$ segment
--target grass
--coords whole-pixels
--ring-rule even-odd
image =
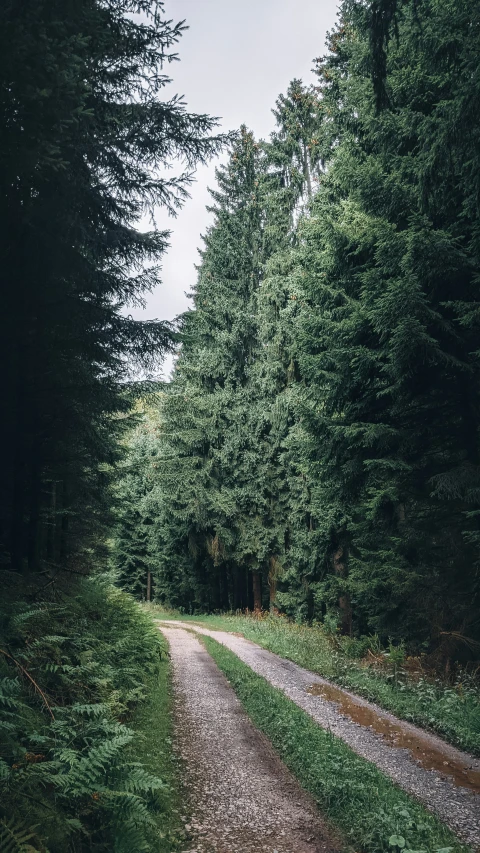
[[[138,707],[128,725],[138,734],[131,746],[131,759],[140,762],[147,771],[161,778],[165,785],[156,795],[154,820],[156,825],[152,830],[151,844],[156,853],[170,853],[182,849],[185,834],[180,816],[182,809],[180,798],[180,770],[172,752],[172,702],[171,666],[168,655],[168,645],[162,636],[162,645],[164,650],[157,674],[150,679],[148,686],[148,698]]]
[[[450,830],[412,798],[399,789],[372,764],[358,756],[343,742],[314,723],[307,714],[243,663],[231,652],[211,638],[203,637],[205,646],[228,679],[254,724],[267,736],[285,763],[314,798],[323,814],[342,831],[350,848],[363,853],[421,853],[458,853],[469,850],[459,842]]]
[[[367,666],[355,656],[367,652],[370,639],[330,638],[320,626],[311,627],[290,622],[286,619],[265,614],[259,617],[245,615],[199,616],[190,617],[156,609],[159,616],[197,622],[214,629],[238,632],[265,648],[335,682],[372,701],[401,718],[438,733],[446,740],[475,755],[480,756],[480,689],[470,680],[459,680],[453,685],[432,678],[422,677],[413,679],[400,663],[396,672],[389,664],[389,655],[384,655],[385,665],[376,669]]]

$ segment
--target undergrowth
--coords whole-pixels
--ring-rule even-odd
[[[19,602],[18,590],[12,588],[1,605],[0,666],[0,850],[4,853],[103,853],[129,853],[162,849],[162,815],[166,815],[169,793],[168,779],[159,778],[154,762],[145,762],[147,747],[135,733],[135,724],[143,719],[135,715],[155,685],[159,715],[169,711],[161,695],[162,641],[150,618],[128,596],[99,579],[84,579],[62,590],[56,583],[44,592],[32,591]]]
[[[260,616],[246,615],[199,616],[189,617],[173,613],[164,613],[165,617],[196,621],[214,629],[238,632],[261,646],[359,694],[404,719],[437,732],[448,741],[476,755],[480,755],[480,691],[477,682],[465,673],[457,678],[453,684],[428,676],[412,678],[405,664],[403,649],[392,647],[383,651],[384,664],[380,669],[367,666],[361,658],[372,648],[376,656],[381,657],[377,639],[368,637],[358,640],[328,635],[321,625],[312,627],[291,622],[285,618],[266,614]]]
[[[411,797],[399,789],[372,764],[358,756],[342,741],[320,727],[280,691],[256,674],[230,651],[209,637],[202,637],[207,649],[227,677],[254,724],[267,736],[286,764],[315,799],[319,807],[329,820],[343,832],[352,849],[368,853],[459,853],[467,850],[443,824]]]
[[[180,816],[185,810],[180,801],[180,790],[179,767],[172,751],[172,702],[171,665],[169,661],[167,643],[161,634],[162,646],[162,654],[157,673],[151,678],[147,699],[139,705],[134,713],[130,724],[137,736],[128,748],[131,758],[140,762],[150,773],[159,775],[165,785],[157,793],[155,819],[156,831],[151,834],[151,850],[157,853],[173,853],[183,847],[185,834]]]

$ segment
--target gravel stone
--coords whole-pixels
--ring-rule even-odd
[[[308,691],[314,684],[330,684],[326,680],[315,674],[258,646],[242,637],[220,631],[213,631],[191,623],[172,622],[162,621],[162,626],[167,624],[212,637],[232,651],[255,672],[277,688],[306,712],[323,728],[329,730],[344,741],[359,755],[372,762],[401,788],[418,798],[429,810],[435,813],[462,839],[475,849],[480,850],[480,796],[467,789],[455,785],[451,779],[433,770],[426,770],[415,761],[407,749],[394,747],[369,727],[365,727],[338,713],[338,706],[320,696],[311,695]],[[381,715],[416,735],[428,738],[432,744],[444,750],[446,759],[462,760],[475,770],[480,770],[480,761],[446,743],[439,738],[397,718],[375,705],[346,691],[345,693]]]
[[[169,642],[172,661],[175,705],[175,744],[184,768],[185,790],[184,794],[189,813],[185,820],[185,853],[308,853],[332,853],[341,847],[330,835],[312,801],[276,755],[268,741],[251,724],[228,681],[196,637],[185,630],[162,625],[161,629]]]

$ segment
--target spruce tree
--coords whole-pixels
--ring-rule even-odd
[[[348,607],[351,596],[355,627],[432,643],[444,636],[473,634],[477,599],[476,556],[472,543],[476,541],[478,369],[474,343],[478,300],[474,285],[478,256],[471,176],[479,166],[474,144],[477,122],[474,112],[461,111],[462,134],[457,134],[461,103],[471,103],[477,91],[470,67],[477,43],[476,10],[462,2],[422,4],[420,29],[413,9],[406,7],[399,22],[399,41],[389,45],[387,87],[392,109],[377,113],[369,72],[369,19],[362,4],[343,4],[341,24],[331,39],[332,54],[319,66],[324,102],[337,133],[333,159],[316,197],[311,220],[305,223],[301,237],[303,257],[300,262],[308,304],[298,331],[302,338],[302,372],[306,382],[304,420],[308,426],[311,463],[316,474],[318,511],[323,513],[325,558],[331,574],[324,590]]]
[[[322,170],[323,161],[321,139],[322,118],[321,107],[316,91],[306,87],[298,80],[293,80],[286,93],[278,98],[275,109],[276,127],[264,148],[266,159],[266,177],[264,181],[265,223],[264,227],[265,269],[257,299],[259,345],[251,380],[258,404],[249,411],[251,422],[263,422],[260,459],[268,461],[263,482],[268,508],[261,521],[269,533],[269,548],[263,563],[264,585],[269,587],[270,607],[280,605],[295,617],[309,617],[311,609],[311,585],[313,565],[312,522],[309,507],[309,488],[305,471],[292,451],[292,439],[297,427],[296,404],[299,379],[294,328],[299,308],[297,284],[289,278],[293,270],[298,218],[305,214]]]
[[[3,313],[0,360],[5,367],[1,437],[0,535],[2,562],[20,572],[74,562],[77,572],[96,546],[108,507],[105,488],[109,468],[118,456],[113,437],[122,422],[115,415],[127,407],[118,390],[136,361],[149,366],[172,344],[168,324],[133,321],[127,306],[140,303],[145,293],[159,283],[158,262],[168,242],[168,232],[138,230],[140,216],[159,205],[174,213],[185,199],[195,163],[204,161],[219,148],[220,140],[211,136],[213,121],[207,116],[189,114],[180,98],[161,98],[169,79],[165,72],[183,28],[164,19],[162,3],[131,0],[81,0],[73,2],[6,0],[0,14],[0,112],[1,116],[0,177],[3,228],[1,234]],[[184,166],[170,176],[165,171],[176,160]]]
[[[243,127],[234,145],[227,165],[217,170],[218,189],[212,191],[214,223],[206,235],[198,281],[194,293],[194,310],[184,317],[182,345],[173,383],[164,408],[166,455],[162,469],[163,489],[171,498],[163,516],[159,535],[168,556],[170,580],[166,577],[162,584],[169,584],[170,598],[176,601],[172,580],[176,575],[174,551],[179,552],[179,572],[190,578],[189,606],[228,607],[233,600],[239,607],[248,605],[247,569],[257,570],[258,549],[262,547],[250,530],[246,531],[240,520],[246,511],[255,519],[250,454],[256,451],[245,430],[249,399],[248,381],[257,345],[255,308],[254,304],[261,268],[260,148],[249,131]]]

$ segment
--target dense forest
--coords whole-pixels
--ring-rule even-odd
[[[247,127],[222,135],[209,115],[191,113],[170,86],[169,70],[185,25],[168,20],[161,0],[2,0],[0,11],[0,170],[2,315],[0,341],[2,384],[0,515],[0,852],[86,853],[172,850],[158,820],[167,787],[135,748],[134,718],[157,682],[164,644],[139,601],[153,600],[186,613],[266,609],[352,637],[374,634],[445,661],[477,658],[480,647],[480,355],[478,343],[480,320],[480,74],[480,4],[460,0],[343,0],[325,55],[315,60],[315,85],[295,79],[274,105],[275,129],[268,140],[257,140]],[[161,281],[160,267],[170,236],[154,225],[159,210],[175,215],[187,199],[196,167],[221,155],[190,309],[175,323],[135,320],[129,315]],[[172,382],[158,381],[162,360],[173,351],[177,356]]]
[[[140,597],[151,597],[187,612],[272,608],[300,620],[326,620],[348,634],[378,634],[445,657],[470,657],[479,638],[479,317],[478,51],[480,18],[477,3],[432,1],[391,7],[344,1],[325,56],[315,61],[317,84],[307,87],[295,79],[274,106],[276,127],[268,141],[257,140],[242,126],[211,190],[213,223],[204,237],[192,309],[181,318],[181,344],[172,383],[146,405],[143,418],[128,440],[128,455],[117,488],[121,503],[113,558],[123,585]]]

